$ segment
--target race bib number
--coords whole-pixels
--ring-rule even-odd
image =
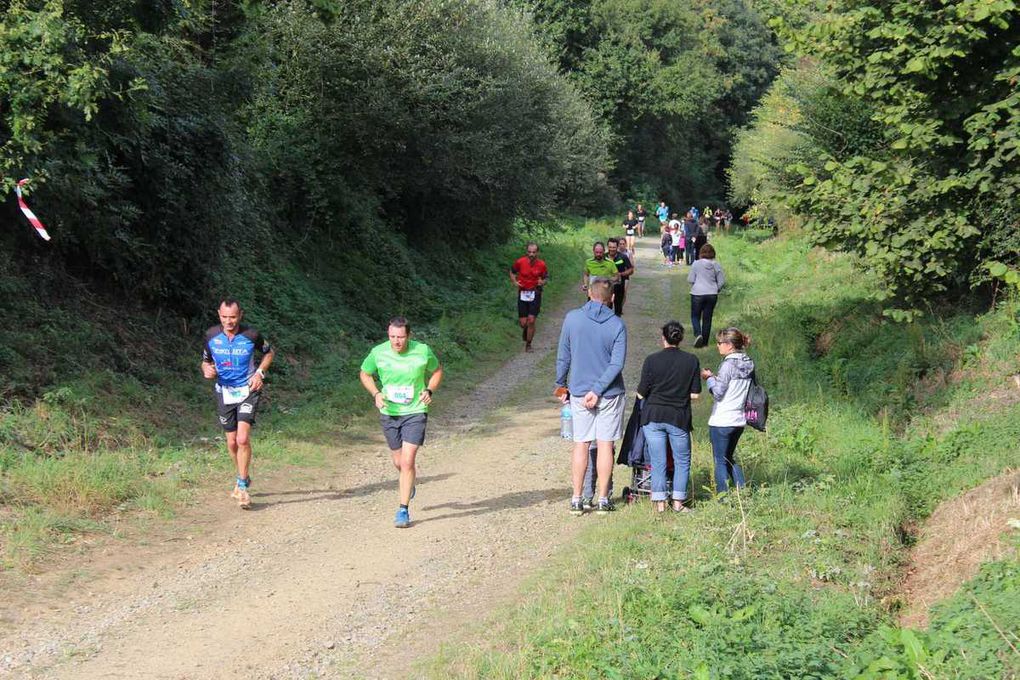
[[[536,294],[536,290],[520,290],[520,300],[526,302],[531,302],[535,300]]]
[[[242,403],[250,394],[250,389],[246,384],[245,386],[235,387],[222,387],[222,393],[223,403],[227,405]]]
[[[414,386],[394,386],[390,385],[385,388],[387,400],[393,403],[403,405],[411,404],[414,399]]]

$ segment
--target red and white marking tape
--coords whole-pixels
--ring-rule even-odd
[[[43,224],[28,206],[24,199],[21,187],[30,180],[26,178],[19,181],[15,187],[18,203],[20,208],[28,220],[37,231],[40,237],[47,241],[51,238]]]

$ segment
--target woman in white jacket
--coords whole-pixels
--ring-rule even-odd
[[[714,473],[716,493],[727,492],[729,480],[738,488],[745,486],[743,471],[736,461],[735,450],[746,424],[744,406],[754,369],[754,363],[744,351],[750,345],[750,337],[735,328],[730,327],[718,332],[716,337],[718,352],[724,357],[717,374],[708,369],[703,369],[702,373],[714,401],[708,424],[714,460]]]

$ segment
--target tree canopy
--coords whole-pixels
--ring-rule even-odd
[[[668,0],[515,0],[532,13],[549,50],[559,61],[560,70],[576,83],[612,136],[610,148],[614,162],[613,181],[627,196],[648,200],[660,197],[689,201],[716,200],[724,196],[725,167],[729,160],[733,127],[746,123],[746,115],[776,75],[780,53],[773,35],[757,12],[744,0],[703,0],[681,3]]]

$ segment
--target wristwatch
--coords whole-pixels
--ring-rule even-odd
[[[423,391],[424,392],[428,392],[429,396],[432,397],[433,395],[434,394],[432,389],[428,388],[424,388]]]

